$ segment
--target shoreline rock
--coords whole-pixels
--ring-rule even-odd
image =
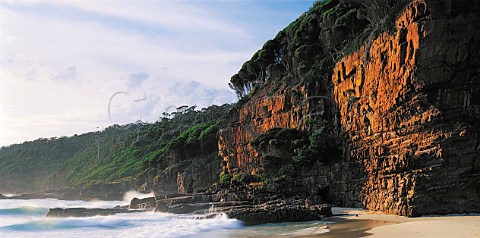
[[[243,185],[229,185],[229,187],[224,188],[212,186],[210,191],[202,193],[184,195],[156,197],[156,205],[155,212],[165,212],[177,214],[201,214],[208,218],[213,217],[212,214],[224,213],[230,218],[241,220],[248,226],[269,223],[290,222],[299,221],[320,220],[326,217],[332,216],[331,205],[305,198],[295,197],[279,197],[279,194],[271,194],[262,189],[252,189],[251,187]],[[152,205],[151,199],[136,199],[131,202],[137,204],[144,204],[148,206]]]
[[[203,215],[205,219],[209,219],[214,218],[216,214],[225,213],[229,218],[241,220],[247,226],[269,223],[290,222],[316,220],[320,220],[326,217],[332,216],[331,207],[329,204],[315,204],[310,199],[290,198],[276,198],[273,196],[258,196],[250,200],[232,200],[232,197],[251,197],[252,195],[245,191],[243,196],[238,196],[238,194],[232,194],[227,191],[222,190],[217,193],[202,193],[183,195],[175,194],[171,194],[161,197],[137,198],[133,198],[128,206],[118,206],[114,208],[51,208],[45,217],[80,217],[103,216],[114,215],[118,213],[126,213],[152,211],[179,214],[192,214]]]
[[[46,213],[46,217],[84,217],[101,216],[105,216],[114,215],[118,213],[127,213],[138,212],[138,210],[131,210],[124,208],[113,208],[109,209],[95,208],[51,208],[47,214]]]
[[[143,198],[145,199],[134,198],[132,199],[129,206],[128,205],[128,209],[132,209],[149,210],[155,210],[156,206],[156,201],[155,197],[154,197]]]
[[[321,220],[324,218],[332,215],[330,205],[324,204],[313,206],[307,206],[300,200],[286,200],[278,199],[280,200],[273,201],[258,205],[255,205],[238,209],[232,209],[225,212],[229,218],[237,219],[243,221],[246,226],[269,223],[290,222],[317,220]]]

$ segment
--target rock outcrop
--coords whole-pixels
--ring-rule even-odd
[[[238,111],[232,110],[230,126],[222,130],[220,134],[219,145],[219,155],[227,164],[228,169],[234,170],[239,169],[254,173],[256,168],[256,164],[260,163],[259,158],[259,153],[254,149],[250,143],[254,137],[263,133],[272,128],[303,128],[303,121],[308,115],[311,110],[312,103],[308,102],[296,105],[297,99],[293,95],[300,94],[302,98],[308,98],[313,95],[308,94],[304,87],[294,88],[287,88],[282,84],[275,95],[267,96],[267,93],[274,88],[267,86],[257,91],[253,98],[239,108]]]
[[[220,189],[213,185],[209,192],[177,196],[173,195],[162,197],[156,197],[156,212],[165,212],[177,214],[195,214],[200,216],[205,219],[212,218],[219,214],[225,214],[229,217],[243,221],[245,225],[255,225],[259,224],[298,221],[320,220],[327,216],[332,216],[330,204],[316,204],[311,199],[291,198],[282,198],[278,197],[273,193],[266,192],[265,189],[254,189],[232,185],[232,187]],[[132,200],[132,204],[144,203],[149,204],[151,200],[144,200]]]
[[[100,208],[53,208],[45,215],[48,217],[80,217],[103,216],[114,215],[118,213],[128,213],[145,211],[166,212],[176,214],[190,214],[197,215],[199,219],[210,219],[215,217],[220,214],[225,214],[229,217],[243,221],[245,225],[254,225],[268,223],[273,223],[295,221],[299,221],[320,220],[325,217],[332,215],[330,205],[326,204],[313,204],[311,200],[298,198],[282,199],[278,198],[270,200],[271,197],[253,196],[248,196],[251,198],[266,200],[263,202],[248,200],[238,200],[238,195],[234,198],[224,190],[217,193],[199,193],[187,195],[180,195],[171,194],[166,196],[156,197],[151,197],[142,199],[134,198],[128,207],[119,207],[102,209]]]
[[[229,218],[237,219],[243,221],[245,225],[255,225],[267,223],[289,222],[293,222],[317,220],[321,220],[327,216],[331,216],[331,208],[328,204],[316,205],[309,205],[308,201],[291,199],[283,200],[285,199],[278,199],[256,205],[246,206],[242,208],[230,209],[226,209],[225,212]]]
[[[118,213],[127,213],[138,212],[134,210],[130,210],[123,208],[113,208],[109,209],[91,208],[53,208],[49,210],[49,211],[46,215],[46,217],[82,217],[103,216],[107,216],[114,215]]]
[[[171,154],[167,158],[172,160],[176,159],[179,161],[173,162],[179,165],[175,167],[173,166],[156,168],[148,173],[148,177],[141,181],[144,183],[138,186],[142,192],[149,192],[154,191],[160,195],[166,195],[175,193],[184,194],[204,191],[211,185],[217,181],[221,170],[221,164],[218,158],[216,146],[213,151],[203,152],[193,155],[184,155],[180,156]],[[176,152],[181,153],[185,153],[186,149],[181,148]]]
[[[229,116],[229,125],[220,132],[219,155],[224,159],[224,172],[256,174],[267,156],[278,158],[272,151],[275,140],[266,141],[269,147],[263,151],[252,146],[251,141],[273,128],[295,128],[308,134],[318,131],[340,144],[341,153],[311,156],[310,161],[295,164],[295,171],[277,191],[281,194],[298,194],[344,206],[362,206],[369,209],[407,216],[480,211],[480,43],[480,6],[479,2],[446,0],[436,1],[430,0],[398,1],[384,18],[386,25],[372,23],[372,17],[365,14],[365,6],[354,1],[333,1],[317,5],[294,26],[283,31],[245,64],[237,75],[232,78],[232,84],[254,86],[252,90]],[[346,39],[350,42],[362,42],[358,49],[348,52],[353,46],[349,44],[338,46],[334,41],[339,39]],[[334,64],[330,67],[327,60],[328,53],[333,54]],[[348,56],[334,58],[338,50],[343,50]],[[268,62],[268,51],[277,57]],[[298,45],[296,39],[303,39],[304,45]],[[298,156],[298,147],[290,152]],[[356,32],[361,37],[342,32]],[[293,41],[285,47],[284,41]],[[320,126],[311,123],[321,121]]]
[[[132,199],[128,208],[131,209],[150,210],[155,210],[156,206],[157,206],[155,197],[154,197],[143,198],[145,199],[134,198]]]

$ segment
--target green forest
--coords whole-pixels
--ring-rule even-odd
[[[28,142],[8,146],[0,148],[0,191],[21,192],[31,192],[83,187],[90,187],[94,185],[122,183],[128,182],[132,183],[141,178],[150,168],[159,168],[173,173],[180,169],[182,163],[187,165],[188,161],[177,161],[169,159],[167,154],[179,148],[192,153],[196,153],[201,150],[216,148],[218,130],[232,105],[225,104],[221,106],[212,106],[199,110],[194,106],[184,106],[177,108],[177,112],[165,113],[156,123],[144,123],[140,121],[125,125],[112,125],[101,131],[87,133],[70,137],[48,138],[43,138]]]

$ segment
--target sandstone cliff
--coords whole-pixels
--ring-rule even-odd
[[[354,1],[330,1],[316,4],[311,10],[269,42],[232,79],[232,85],[244,99],[229,115],[229,125],[220,132],[219,154],[225,162],[227,172],[254,174],[265,170],[265,160],[275,160],[284,165],[290,163],[294,165],[294,173],[290,173],[278,191],[285,194],[315,197],[345,206],[359,206],[394,214],[413,216],[425,214],[457,212],[480,212],[480,43],[480,6],[479,2],[444,0],[416,0],[412,1],[388,1],[390,5],[375,19],[372,6]],[[315,153],[305,161],[289,161],[300,153],[302,147],[275,148],[277,138],[266,141],[269,146],[253,148],[251,141],[273,128],[295,128],[309,136],[316,133],[334,142],[333,147],[338,146],[339,153]],[[320,143],[310,138],[310,144]],[[282,140],[292,143],[288,137]]]
[[[480,90],[479,73],[479,34],[480,18],[478,2],[458,1],[419,1],[411,4],[396,22],[397,34],[384,33],[373,41],[369,50],[365,47],[343,59],[336,65],[332,79],[334,85],[333,98],[339,109],[342,129],[348,136],[349,156],[363,163],[368,176],[363,186],[361,199],[368,209],[377,210],[404,215],[416,215],[432,213],[480,211],[480,193],[479,103],[477,98]]]

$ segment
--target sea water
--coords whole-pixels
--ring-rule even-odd
[[[15,199],[0,199],[0,238],[15,237],[30,237],[34,238],[49,237],[59,238],[68,237],[87,237],[91,238],[124,237],[130,238],[141,237],[167,237],[171,238],[182,237],[284,237],[318,235],[329,231],[325,227],[325,222],[316,221],[312,222],[270,224],[249,227],[245,227],[242,222],[235,219],[230,219],[224,214],[217,214],[213,219],[202,219],[205,217],[198,215],[182,215],[165,213],[143,212],[90,217],[74,218],[58,218],[44,217],[50,208],[70,208],[74,207],[97,208],[112,208],[118,205],[127,205],[126,201],[69,201],[53,199],[31,199],[27,200]]]

